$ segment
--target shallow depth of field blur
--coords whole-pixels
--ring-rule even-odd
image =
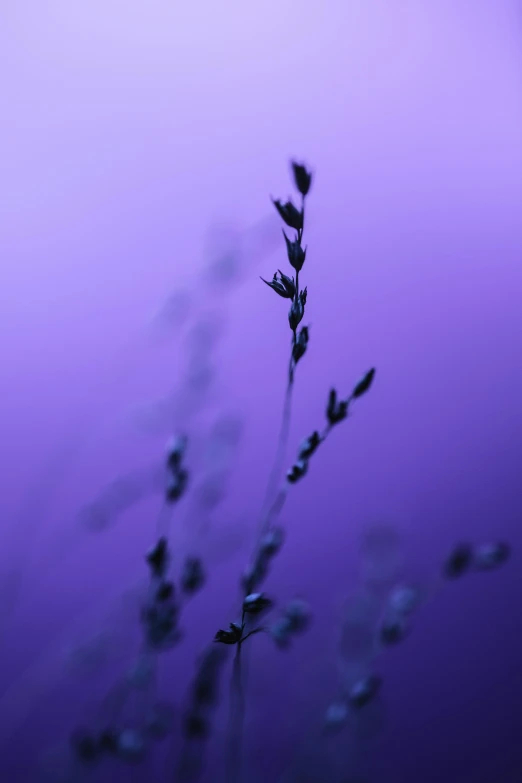
[[[174,732],[140,763],[78,772],[75,781],[176,781],[177,729],[198,652],[235,618],[239,577],[250,555],[280,425],[290,341],[286,303],[260,281],[289,266],[279,219],[269,199],[291,194],[290,158],[306,162],[315,173],[306,215],[308,352],[297,369],[287,466],[303,437],[322,425],[330,387],[346,395],[368,367],[378,368],[373,387],[324,445],[280,515],[287,538],[267,581],[266,592],[282,603],[297,595],[310,603],[314,622],[289,650],[279,651],[263,634],[249,643],[242,783],[518,783],[522,778],[521,600],[522,432],[522,9],[518,0],[222,0],[91,0],[87,2],[4,0],[0,14],[0,436],[0,780],[10,783],[62,783],[70,733],[95,721],[105,697],[133,663],[139,644],[139,605],[148,580],[144,555],[155,541],[165,444],[177,431],[187,432],[190,489],[171,519],[173,557],[194,553],[204,561],[208,582],[182,613],[183,640],[161,660],[158,688],[175,713]],[[374,662],[384,684],[366,719],[329,738],[321,730],[323,716],[337,695],[342,666],[364,665],[367,648],[343,650],[355,660],[342,663],[342,624],[357,604],[362,629],[371,629],[380,576],[383,581],[418,585],[423,601],[407,637]],[[457,543],[509,542],[513,553],[504,568],[440,585],[441,564]],[[225,670],[202,780],[223,783],[229,673]],[[385,546],[375,544],[374,530],[386,531]],[[131,720],[146,707],[135,698]]]

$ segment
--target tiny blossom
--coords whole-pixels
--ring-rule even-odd
[[[273,203],[280,216],[289,227],[298,230],[302,230],[303,226],[303,213],[295,207],[291,200],[283,203],[279,200],[273,200]]]
[[[167,569],[169,557],[168,554],[168,543],[166,537],[161,537],[153,548],[146,554],[146,559],[154,576],[163,577]]]
[[[173,438],[167,447],[167,461],[168,467],[172,470],[176,470],[181,466],[181,462],[186,450],[187,442],[187,437],[179,435]]]
[[[356,385],[351,395],[353,399],[357,399],[367,392],[370,388],[372,384],[375,374],[375,368],[371,368]]]
[[[261,539],[260,544],[260,552],[267,557],[272,557],[280,551],[284,541],[284,530],[280,527],[274,527],[266,533]]]
[[[349,711],[345,702],[339,701],[340,702],[335,702],[328,707],[324,717],[324,726],[327,731],[336,731],[343,727],[347,722],[349,715]]]
[[[473,561],[473,549],[468,543],[461,543],[456,546],[444,563],[443,570],[444,574],[449,578],[457,578],[469,571]]]
[[[239,624],[235,623],[230,623],[230,629],[226,631],[224,630],[220,630],[216,633],[215,638],[215,642],[227,644],[236,644],[241,641],[243,630],[243,626]]]
[[[293,241],[290,240],[284,231],[283,232],[286,244],[288,259],[290,264],[298,273],[302,268],[306,259],[306,248],[303,249],[298,238]]]
[[[117,749],[118,755],[123,759],[127,761],[138,761],[142,759],[145,749],[145,744],[144,739],[140,732],[132,729],[124,729],[119,735]]]
[[[350,690],[349,697],[351,704],[355,707],[362,707],[374,699],[380,689],[382,682],[381,678],[376,675],[369,675],[369,676],[361,679],[356,682]]]
[[[503,542],[482,545],[477,548],[474,554],[474,564],[477,569],[482,570],[491,570],[497,568],[502,565],[508,560],[510,553],[510,546]]]
[[[404,585],[394,588],[389,597],[388,604],[392,613],[395,613],[400,616],[405,616],[411,614],[416,607],[419,601],[419,591],[413,587]]]
[[[303,197],[308,196],[312,181],[312,175],[303,164],[292,161],[292,167],[295,183],[298,190]]]
[[[294,599],[285,607],[285,616],[290,624],[290,628],[292,632],[301,632],[307,628],[311,619],[311,613],[309,605],[304,600],[298,599]]]
[[[265,596],[263,593],[253,593],[245,596],[243,603],[243,611],[247,613],[256,615],[268,610],[273,607],[273,601]]]
[[[345,400],[338,401],[337,396],[337,391],[332,388],[329,394],[327,409],[326,413],[329,424],[332,426],[347,418],[348,402]]]
[[[381,624],[380,635],[381,642],[385,645],[393,645],[398,643],[404,639],[408,632],[408,627],[403,618],[397,617],[392,617],[387,619]]]
[[[308,467],[308,461],[301,459],[297,461],[287,473],[287,481],[292,484],[295,483],[306,474]]]
[[[183,590],[187,593],[193,593],[199,590],[205,583],[205,573],[200,558],[189,557],[185,561],[181,578],[181,583]]]

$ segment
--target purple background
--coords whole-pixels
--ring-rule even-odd
[[[285,304],[258,281],[287,262],[268,198],[291,193],[287,160],[296,155],[317,172],[308,210],[306,266],[311,345],[298,373],[290,448],[320,423],[331,384],[344,393],[373,364],[379,370],[372,391],[326,445],[282,514],[289,541],[271,576],[270,591],[284,598],[298,592],[311,600],[317,623],[288,656],[280,656],[261,640],[252,657],[251,670],[262,672],[252,686],[249,752],[252,782],[272,780],[306,730],[295,716],[320,713],[335,693],[335,635],[342,600],[359,584],[359,532],[374,519],[388,520],[402,537],[407,571],[429,583],[455,541],[511,540],[515,552],[506,570],[449,587],[421,611],[413,637],[383,659],[385,726],[372,756],[374,780],[389,783],[449,781],[516,783],[522,779],[520,502],[522,363],[522,192],[521,13],[515,0],[355,0],[224,2],[4,0],[0,24],[1,199],[0,376],[2,579],[0,770],[7,780],[37,780],[32,764],[45,746],[61,740],[73,722],[87,718],[84,685],[61,676],[60,639],[74,637],[73,627],[95,630],[113,595],[144,577],[142,554],[153,538],[159,498],[148,498],[101,538],[80,533],[75,515],[107,482],[130,469],[146,468],[161,457],[166,431],[144,437],[133,424],[132,408],[175,388],[188,348],[172,330],[167,340],[152,339],[146,324],[170,291],[189,290],[193,320],[212,308],[227,326],[211,356],[219,372],[209,401],[187,426],[202,437],[214,412],[237,410],[248,424],[226,502],[213,521],[215,542],[201,545],[212,563],[209,587],[186,612],[187,643],[175,653],[177,670],[164,675],[175,700],[182,697],[195,650],[227,622],[275,447],[289,346]],[[232,242],[241,267],[227,294],[208,288],[208,266]],[[220,539],[219,528],[238,519],[241,551]],[[145,779],[138,769],[128,779]]]

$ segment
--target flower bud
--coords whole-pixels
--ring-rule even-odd
[[[380,677],[376,675],[369,675],[368,677],[358,680],[351,689],[349,696],[350,702],[354,707],[361,708],[371,701],[377,694],[382,684],[382,681]]]
[[[488,544],[478,547],[474,555],[474,564],[477,569],[482,570],[491,570],[500,566],[506,562],[510,554],[510,549],[509,545],[503,542]]]
[[[287,481],[292,484],[296,483],[300,479],[306,474],[308,467],[308,462],[303,459],[299,459],[292,467],[287,473]]]
[[[288,259],[291,266],[298,272],[302,269],[306,258],[306,248],[303,249],[298,239],[291,241],[283,230],[284,239],[286,243]]]
[[[163,577],[167,569],[169,557],[168,552],[168,543],[166,537],[161,537],[153,548],[146,554],[146,560],[150,567],[153,575],[157,577]]]
[[[273,605],[273,601],[265,596],[263,593],[251,593],[244,598],[243,605],[243,611],[248,614],[257,615],[269,610]]]
[[[280,216],[289,227],[300,231],[303,227],[303,213],[295,207],[293,203],[289,200],[283,204],[280,200],[272,200],[275,207]]]
[[[294,345],[292,352],[292,357],[296,365],[306,352],[309,340],[309,327],[305,326],[301,328]]]
[[[187,593],[194,593],[202,587],[205,581],[205,573],[200,559],[195,557],[189,557],[185,561],[181,577],[181,581],[182,589]]]
[[[443,567],[443,572],[446,577],[451,578],[459,578],[468,571],[472,563],[473,555],[473,550],[471,546],[465,542],[456,546],[446,561]]]
[[[318,431],[314,431],[310,436],[303,440],[299,448],[298,454],[300,459],[306,460],[314,454],[321,442],[321,439]]]
[[[272,527],[261,539],[259,548],[262,556],[268,557],[272,557],[278,553],[284,541],[284,530],[280,527]]]
[[[292,167],[295,184],[300,194],[306,196],[310,190],[312,179],[312,174],[307,170],[305,166],[294,161],[292,161]]]
[[[268,281],[261,277],[264,282],[283,298],[292,299],[295,297],[296,290],[295,289],[295,283],[294,279],[289,277],[278,271],[279,272],[274,274],[272,281]]]
[[[329,424],[332,426],[338,423],[346,418],[348,414],[348,401],[345,400],[337,401],[337,392],[334,388],[330,390],[326,414]]]
[[[351,396],[353,399],[357,399],[367,392],[372,384],[375,374],[375,368],[372,368],[366,373],[356,385],[353,391]]]

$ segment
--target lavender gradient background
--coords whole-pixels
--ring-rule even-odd
[[[140,578],[158,504],[153,498],[133,510],[103,537],[73,537],[70,555],[56,555],[56,544],[81,506],[120,472],[152,463],[164,446],[164,438],[134,435],[122,414],[135,404],[168,392],[180,368],[180,348],[144,341],[144,325],[168,292],[204,279],[204,266],[218,241],[209,226],[240,232],[268,215],[269,197],[289,194],[288,157],[305,158],[317,172],[309,209],[308,255],[303,277],[309,290],[310,351],[299,370],[291,445],[320,423],[329,386],[346,391],[370,365],[379,369],[373,390],[326,446],[283,514],[290,538],[271,579],[271,590],[284,598],[298,591],[312,600],[317,623],[294,655],[280,657],[260,643],[251,662],[263,671],[252,687],[249,757],[265,782],[299,735],[293,717],[308,704],[325,707],[335,688],[335,628],[342,599],[358,584],[360,531],[373,517],[392,521],[404,540],[408,570],[428,581],[455,540],[509,539],[515,552],[506,570],[450,587],[421,612],[413,637],[384,659],[386,724],[373,757],[373,780],[394,783],[449,781],[515,783],[522,779],[520,500],[522,465],[520,402],[522,398],[522,159],[521,8],[515,0],[354,0],[230,2],[4,0],[0,11],[1,133],[1,489],[3,600],[7,607],[23,564],[22,592],[15,612],[5,611],[1,641],[2,693],[29,667],[27,719],[11,740],[10,724],[21,696],[0,700],[0,776],[7,781],[32,780],[35,756],[79,718],[81,685],[51,684],[61,633],[102,611],[108,595]],[[283,247],[266,224],[267,245],[256,264],[244,253],[243,280],[219,304],[229,326],[217,350],[220,390],[216,406],[238,408],[249,424],[222,519],[256,518],[277,434],[288,345],[285,305],[258,281],[284,263]],[[193,667],[192,653],[228,620],[245,548],[213,570],[210,594],[198,596],[186,617],[187,644],[177,652],[172,689],[177,698]],[[52,499],[32,480],[64,442],[69,449],[42,487],[63,476]],[[41,655],[42,698],[31,701]]]

